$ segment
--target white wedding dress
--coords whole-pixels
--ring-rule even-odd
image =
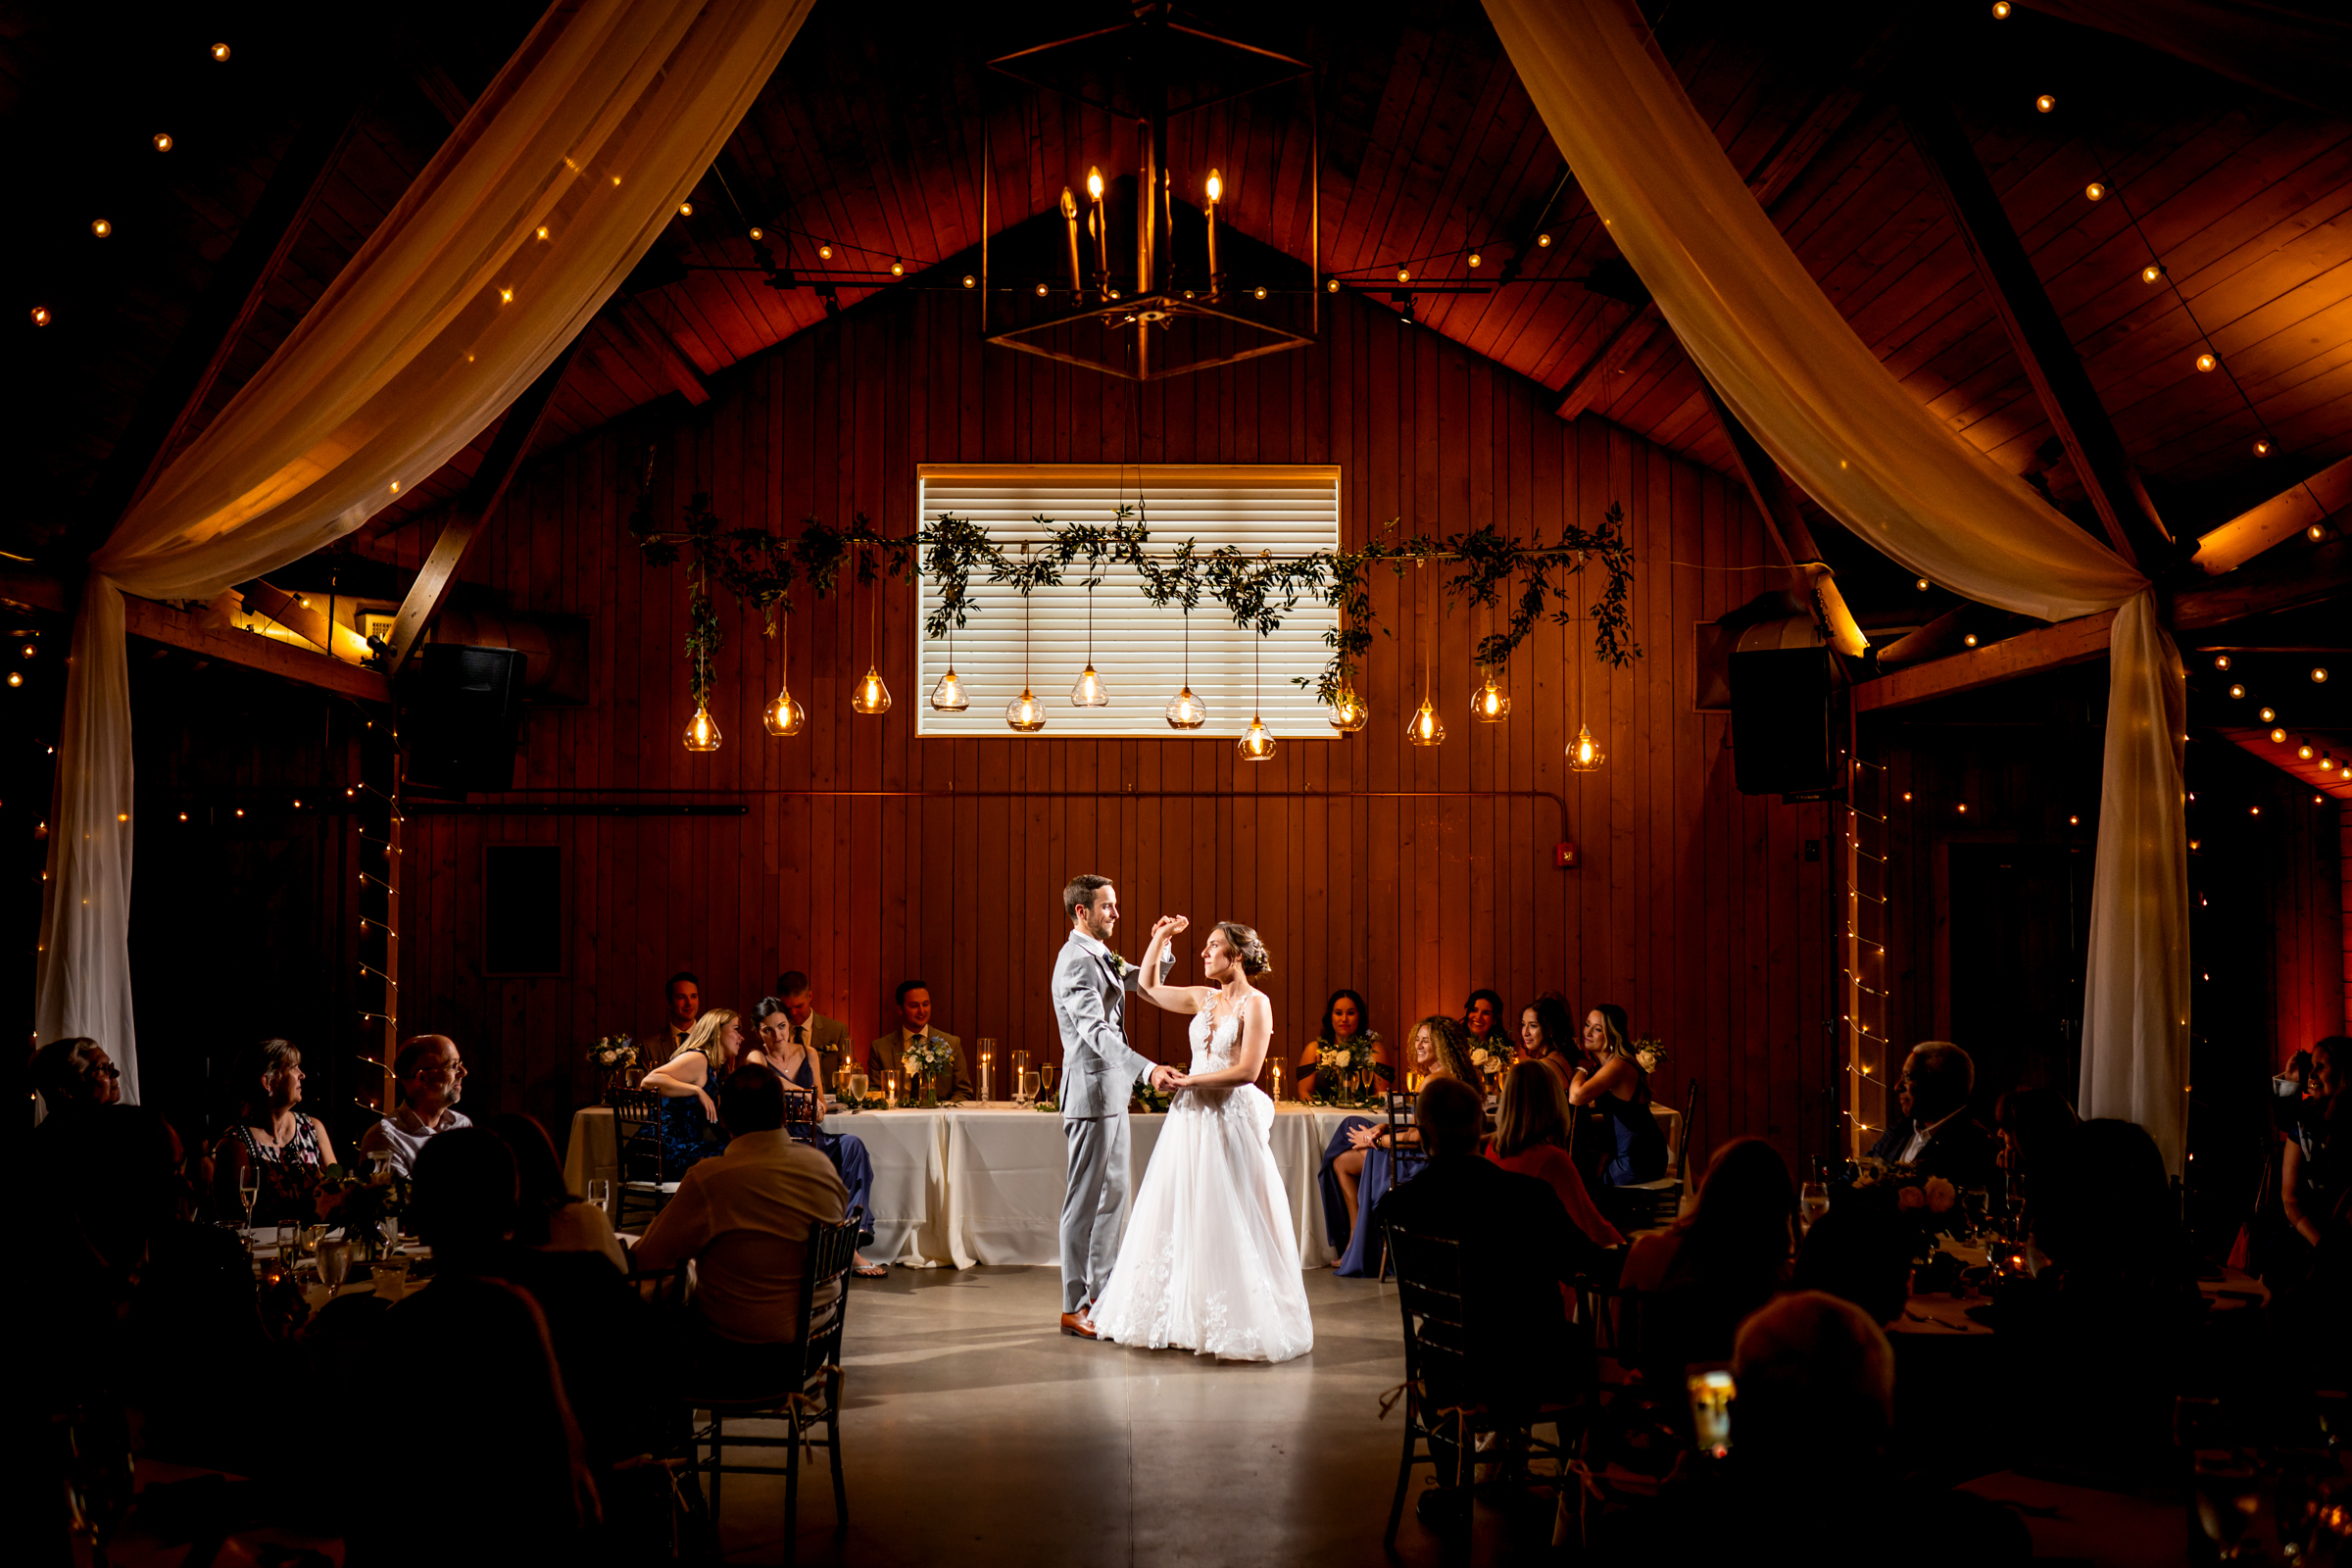
[[[1092,1309],[1102,1339],[1150,1348],[1176,1347],[1230,1359],[1284,1362],[1312,1348],[1312,1322],[1283,1183],[1268,1143],[1274,1103],[1253,1085],[1176,1093],[1138,1193],[1111,1278]],[[1214,1024],[1204,1011],[1190,1026],[1193,1074],[1231,1066],[1241,1035],[1238,1015]]]

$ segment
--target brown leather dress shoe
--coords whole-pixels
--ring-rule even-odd
[[[1088,1340],[1099,1339],[1098,1333],[1090,1317],[1082,1310],[1060,1314],[1060,1328],[1063,1333]]]

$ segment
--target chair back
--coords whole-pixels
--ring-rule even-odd
[[[798,1343],[801,1353],[801,1386],[805,1391],[821,1381],[826,1367],[838,1364],[850,1296],[849,1282],[863,1215],[862,1205],[858,1205],[839,1223],[815,1221],[811,1224],[801,1290]],[[818,1299],[830,1287],[829,1299]]]
[[[1467,1322],[1462,1242],[1392,1222],[1383,1226],[1389,1257],[1396,1267],[1404,1333],[1408,1381],[1421,1387],[1423,1403],[1431,1409],[1463,1401],[1472,1386],[1470,1371],[1471,1339]]]
[[[1687,1154],[1691,1142],[1695,1110],[1699,1093],[1699,1082],[1694,1076],[1688,1081],[1685,1105],[1677,1133],[1677,1147],[1674,1151],[1671,1167],[1677,1191],[1681,1191],[1685,1183]]]
[[[667,1181],[669,1177],[658,1125],[660,1097],[655,1091],[639,1089],[614,1091],[610,1102],[614,1118],[615,1147],[623,1179]]]
[[[1416,1145],[1408,1145],[1401,1139],[1401,1133],[1415,1126],[1415,1097],[1407,1093],[1392,1091],[1386,1095],[1386,1115],[1392,1162],[1392,1185],[1397,1184],[1417,1173],[1428,1157]]]

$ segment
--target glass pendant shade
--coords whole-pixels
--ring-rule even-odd
[[[970,700],[954,668],[951,664],[930,695],[929,702],[933,710],[945,712],[958,712],[966,710],[970,705]]]
[[[1197,730],[1204,724],[1208,716],[1207,707],[1187,684],[1166,706],[1163,713],[1170,728],[1182,731]]]
[[[1605,760],[1604,755],[1591,736],[1588,726],[1580,724],[1579,737],[1566,749],[1571,771],[1589,772],[1597,770]]]
[[[1342,733],[1351,734],[1363,730],[1368,723],[1368,710],[1350,687],[1343,687],[1335,702],[1327,709],[1327,719],[1334,729]]]
[[[684,745],[689,752],[704,753],[714,752],[720,749],[722,738],[718,727],[706,707],[698,705],[697,710],[685,730]]]
[[[1007,705],[1005,711],[1007,723],[1016,732],[1026,734],[1043,730],[1046,722],[1046,714],[1043,705],[1026,684],[1019,697]]]
[[[1415,746],[1436,746],[1442,743],[1446,734],[1445,727],[1432,703],[1426,697],[1408,722],[1407,735],[1408,741]]]
[[[1251,721],[1237,743],[1237,752],[1245,761],[1261,762],[1272,759],[1276,749],[1276,739],[1257,714],[1253,713]]]
[[[770,735],[781,737],[795,736],[802,732],[806,723],[806,711],[803,706],[791,696],[788,689],[780,689],[776,697],[762,712],[762,725]]]
[[[1511,698],[1500,682],[1499,671],[1489,669],[1481,685],[1475,688],[1471,696],[1473,718],[1482,723],[1501,723],[1510,711]]]
[[[876,666],[869,665],[869,670],[859,682],[850,707],[859,714],[878,715],[887,711],[892,705],[892,698]]]
[[[1107,689],[1089,661],[1081,676],[1071,689],[1070,700],[1072,706],[1080,708],[1102,708],[1110,704]]]

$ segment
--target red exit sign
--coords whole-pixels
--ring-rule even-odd
[[[1581,866],[1580,851],[1577,844],[1571,841],[1563,841],[1555,845],[1555,867],[1563,869],[1575,869]]]

